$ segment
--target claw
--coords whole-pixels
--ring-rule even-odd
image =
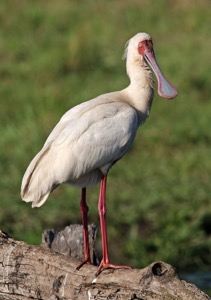
[[[76,270],[79,270],[82,266],[86,264],[93,265],[90,259],[91,258],[85,258],[87,259],[83,259],[85,260],[80,263],[82,264],[78,264],[80,265],[76,267]]]
[[[103,262],[103,260],[102,260],[95,275],[97,276],[105,269],[110,269],[108,268],[113,269],[133,269],[129,266],[114,265],[112,264]]]

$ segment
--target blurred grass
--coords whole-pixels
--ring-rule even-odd
[[[111,1],[81,1],[79,6],[78,1],[32,0],[13,1],[9,0],[0,2],[0,104],[1,133],[0,138],[0,190],[1,196],[0,227],[16,238],[32,243],[39,243],[42,231],[47,228],[62,228],[70,223],[81,222],[80,218],[79,203],[80,191],[72,187],[62,186],[55,190],[43,208],[32,210],[30,206],[20,200],[19,192],[22,176],[29,162],[42,146],[49,133],[64,112],[75,105],[105,92],[122,89],[129,83],[125,71],[125,61],[121,60],[125,42],[137,32],[146,31],[153,37],[157,59],[163,71],[169,79],[178,89],[179,95],[175,101],[166,101],[156,95],[149,120],[140,130],[132,149],[110,172],[108,183],[108,228],[111,257],[115,262],[140,267],[158,259],[171,263],[180,270],[189,271],[209,271],[211,262],[211,207],[210,200],[211,188],[210,184],[211,164],[210,156],[211,134],[210,128],[211,112],[210,37],[210,2],[205,0],[195,1],[186,0],[174,1],[160,0],[155,2],[142,0]],[[97,203],[99,187],[89,189],[90,222],[98,223]]]

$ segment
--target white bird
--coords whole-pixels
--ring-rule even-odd
[[[170,99],[176,97],[177,91],[166,79],[159,68],[155,58],[152,40],[148,34],[144,33],[138,33],[128,41],[125,52],[127,73],[130,80],[129,86],[122,90],[101,95],[93,99],[78,105],[66,112],[55,127],[47,139],[43,147],[30,163],[23,178],[21,189],[21,195],[23,200],[27,202],[32,202],[32,207],[39,207],[44,204],[52,190],[62,183],[68,183],[72,185],[81,187],[82,191],[80,204],[84,233],[84,260],[77,269],[86,263],[90,263],[90,258],[87,225],[87,221],[88,207],[86,201],[86,188],[101,181],[98,207],[100,220],[102,239],[102,251],[103,257],[97,272],[97,276],[104,268],[130,268],[126,266],[117,266],[110,263],[107,243],[106,220],[106,181],[109,170],[115,162],[121,159],[131,146],[137,132],[138,127],[145,122],[149,115],[153,99],[154,89],[154,82],[151,70],[152,69],[157,77],[158,85],[158,94],[162,97]]]

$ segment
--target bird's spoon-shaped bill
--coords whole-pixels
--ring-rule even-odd
[[[162,97],[169,99],[172,99],[176,97],[177,95],[177,91],[173,85],[167,80],[160,69],[156,60],[155,55],[153,50],[149,51],[146,51],[144,56],[147,62],[152,69],[156,76],[158,83],[158,94]]]

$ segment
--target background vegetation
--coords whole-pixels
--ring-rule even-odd
[[[110,251],[113,262],[127,264],[136,267],[143,267],[155,260],[163,260],[174,265],[180,271],[209,271],[211,263],[211,206],[210,202],[211,188],[210,182],[211,166],[210,152],[211,140],[211,99],[210,50],[211,46],[210,33],[210,0],[147,1],[149,0],[81,1],[31,0],[14,1],[9,0],[0,2],[0,192],[0,227],[14,237],[32,243],[40,243],[42,230],[49,228],[61,229],[68,224],[81,222],[79,207],[80,190],[72,187],[61,186],[53,193],[45,205],[38,209],[32,209],[30,205],[21,201],[19,193],[22,176],[29,162],[42,146],[48,135],[63,113],[75,105],[103,93],[124,88],[128,83],[122,56],[125,42],[137,32],[146,31],[153,37],[157,59],[163,71],[179,92],[178,98],[170,102],[155,95],[153,107],[149,120],[140,130],[134,145],[129,153],[111,170],[108,182],[108,227]],[[97,201],[99,187],[89,189],[90,222],[98,223]]]

